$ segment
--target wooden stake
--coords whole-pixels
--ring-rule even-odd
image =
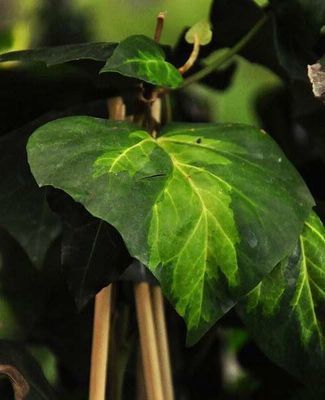
[[[122,97],[118,96],[120,97],[115,97],[108,99],[107,103],[107,107],[109,118],[109,119],[114,120],[124,120],[126,112],[125,105],[123,101]]]
[[[89,396],[89,400],[105,400],[107,375],[107,370],[109,343],[111,318],[112,300],[112,285],[110,285],[102,290],[95,296],[95,306],[93,330],[92,352],[91,359],[90,383]],[[110,120],[121,120],[125,119],[125,106],[122,98],[120,97],[109,98],[107,102],[107,108]]]
[[[141,348],[145,382],[147,395],[147,400],[164,400],[163,390],[160,372],[160,366],[154,321],[149,284],[145,282],[135,283],[135,296],[138,322],[139,328]]]
[[[93,331],[92,353],[91,358],[90,388],[89,393],[89,400],[105,400],[107,371],[108,349],[109,341],[111,308],[112,288],[112,284],[103,289],[96,295],[95,302],[95,307]]]
[[[161,289],[159,286],[153,286],[151,289],[152,297],[154,320],[155,318],[156,335],[159,354],[160,367],[162,383],[164,391],[164,400],[174,400],[174,396],[172,378],[170,358],[169,348],[168,343],[168,339],[165,315],[164,308],[164,301]]]

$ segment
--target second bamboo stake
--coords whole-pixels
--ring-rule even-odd
[[[112,285],[109,286],[104,288],[96,295],[95,302],[95,307],[92,348],[90,381],[89,400],[105,400],[107,368],[110,322],[111,309]]]
[[[149,284],[145,282],[135,284],[135,296],[138,322],[139,326],[140,339],[143,365],[146,390],[148,400],[164,400],[163,390],[160,372],[160,367],[158,349],[156,338],[156,334],[153,313],[151,301],[151,297]]]

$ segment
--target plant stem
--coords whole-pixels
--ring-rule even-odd
[[[160,12],[157,18],[156,28],[155,30],[154,39],[158,44],[160,41],[160,40],[163,28],[165,16],[166,16],[166,13],[162,12]]]
[[[231,48],[221,57],[212,64],[207,66],[191,76],[185,80],[182,87],[184,87],[196,82],[202,79],[211,73],[219,68],[228,61],[248,44],[250,40],[254,37],[266,22],[268,20],[268,16],[266,13],[253,27],[236,45]]]
[[[179,68],[178,69],[179,71],[182,75],[190,69],[194,64],[198,57],[200,49],[200,41],[197,35],[196,34],[194,38],[193,49],[190,55],[190,56],[183,66],[182,66]]]

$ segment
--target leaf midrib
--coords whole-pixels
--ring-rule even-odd
[[[199,144],[188,142],[172,139],[163,136],[158,138],[159,141],[166,141],[177,144],[189,146],[197,148],[197,149],[202,148],[211,151],[220,155],[226,155],[232,157],[237,158],[244,162],[265,173],[267,170],[254,163],[243,157],[238,154],[229,152],[224,150],[218,149],[205,145],[201,143]]]

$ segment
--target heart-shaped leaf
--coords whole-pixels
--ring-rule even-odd
[[[304,381],[325,382],[325,239],[325,228],[315,213],[311,213],[305,224],[304,229],[297,246],[291,256],[282,261],[247,297],[239,309],[244,321],[261,348],[272,360]]]
[[[117,45],[116,43],[97,42],[99,43],[87,43],[67,45],[52,47],[42,48],[27,50],[9,52],[0,55],[0,62],[10,61],[33,62],[44,62],[48,66],[61,64],[72,61],[87,59],[98,61],[106,61],[112,54]]]
[[[183,80],[181,75],[177,69],[171,64],[165,61],[165,55],[163,50],[154,40],[142,35],[135,35],[129,37],[120,43],[114,51],[112,56],[107,62],[100,72],[115,72],[130,77],[139,79],[152,84],[170,88],[176,88],[180,86]]]
[[[81,203],[95,216],[103,219],[116,227],[121,234],[131,254],[147,266],[161,282],[164,292],[187,323],[190,343],[195,342],[212,324],[232,307],[240,297],[247,293],[282,259],[291,252],[314,203],[304,183],[277,145],[262,131],[245,125],[191,124],[177,124],[168,126],[161,137],[155,139],[135,125],[122,122],[114,122],[87,117],[73,117],[54,121],[43,126],[34,133],[28,144],[29,161],[34,175],[39,185],[52,185],[64,190]]]

